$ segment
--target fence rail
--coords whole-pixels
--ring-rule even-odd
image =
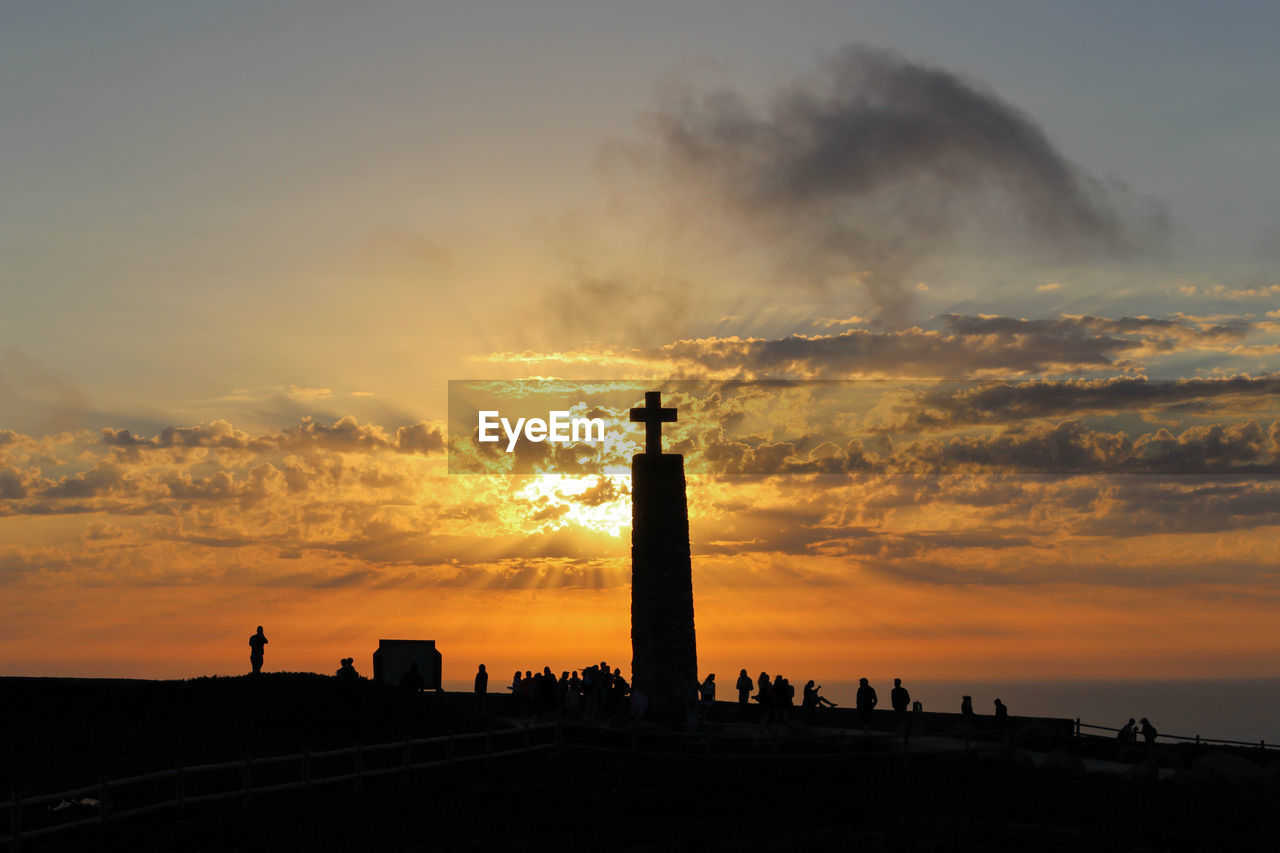
[[[1161,732],[1156,736],[1163,739],[1201,744],[1215,744],[1258,748],[1263,750],[1270,749],[1278,749],[1276,745],[1269,746],[1264,738],[1257,741],[1245,741],[1203,737],[1198,734],[1191,736],[1168,734]],[[1121,732],[1120,728],[1084,723],[1077,717],[1075,723],[1077,737],[1092,736],[1080,730],[1085,729],[1115,733]]]
[[[0,812],[9,811],[10,835],[0,837],[0,844],[8,844],[11,851],[18,851],[23,840],[90,825],[104,826],[113,821],[182,806],[306,788],[396,774],[528,754],[557,748],[559,737],[549,742],[534,743],[531,734],[559,728],[555,722],[489,732],[412,739],[367,745],[357,742],[351,747],[301,753],[188,766],[179,761],[174,767],[115,779],[102,778],[94,784],[52,793],[24,796],[15,792],[9,801],[0,801]],[[23,827],[23,819],[36,807],[90,798],[97,814],[29,828]],[[138,785],[172,780],[172,788],[162,799],[118,809],[112,807],[112,792]],[[191,795],[187,785],[199,776],[240,770],[242,780],[233,787]],[[300,769],[300,778],[254,784],[253,770],[297,763]],[[366,767],[365,757],[399,749],[399,760],[384,766]],[[314,774],[316,763],[349,758],[348,766],[327,775]],[[414,750],[433,745],[444,747],[444,757],[413,761]],[[518,736],[521,745],[495,751],[494,740]],[[483,740],[480,750],[459,756],[457,745]],[[47,809],[38,814],[47,819]]]

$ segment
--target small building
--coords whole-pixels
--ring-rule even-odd
[[[416,662],[426,688],[440,690],[442,686],[442,657],[433,640],[380,639],[378,648],[373,654],[373,680],[398,687],[401,679],[410,668],[411,664]]]

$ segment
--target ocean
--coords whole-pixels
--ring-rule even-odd
[[[992,714],[994,698],[1000,698],[1014,715],[1078,718],[1084,723],[1119,728],[1131,717],[1138,720],[1146,716],[1162,734],[1280,744],[1280,679],[1146,680],[1061,680],[955,681],[903,679],[914,700],[921,701],[926,710],[959,712],[962,695],[970,695],[977,714]],[[858,681],[825,681],[822,694],[842,705],[854,703]],[[881,704],[887,707],[893,679],[871,679]]]
[[[959,712],[962,695],[971,695],[976,713],[992,714],[994,698],[1000,698],[1014,715],[1079,718],[1082,723],[1119,728],[1130,718],[1147,717],[1162,734],[1280,744],[1280,679],[1130,680],[1050,680],[964,681],[903,679],[914,700],[922,701],[925,710]],[[822,695],[843,706],[854,704],[857,680],[828,680],[822,683]],[[892,678],[871,678],[882,707],[888,707]],[[720,676],[719,699],[735,699],[731,679]],[[447,680],[445,686],[448,690],[470,691],[472,682]],[[794,681],[798,700],[804,681]]]

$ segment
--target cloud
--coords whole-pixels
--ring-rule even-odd
[[[880,429],[891,432],[953,429],[970,425],[1010,423],[1040,418],[1075,417],[1091,413],[1152,412],[1199,412],[1220,414],[1245,411],[1275,403],[1280,397],[1280,376],[1268,375],[1260,377],[1239,376],[1216,379],[1187,379],[1172,381],[1151,381],[1144,377],[1114,377],[1106,379],[977,384],[956,389],[943,387],[922,392],[910,403],[902,407],[907,413]]]
[[[941,318],[945,331],[915,327],[896,331],[852,330],[833,335],[794,335],[776,339],[723,337],[682,340],[665,345],[651,355],[655,361],[669,362],[690,371],[739,378],[797,377],[812,378],[930,377],[959,378],[996,374],[1028,374],[1135,368],[1139,357],[1195,349],[1233,346],[1246,337],[1252,326],[1243,320],[1207,324],[1190,318],[1161,319],[1142,317],[1106,318],[1090,316],[1072,316],[1035,320],[997,316],[949,314]]]
[[[691,187],[703,188],[726,212],[763,231],[790,254],[788,270],[821,282],[867,270],[860,280],[884,314],[900,314],[909,299],[907,272],[918,259],[937,254],[980,222],[988,243],[999,232],[1017,231],[1026,243],[1075,257],[1124,255],[1160,243],[1170,228],[1164,208],[1114,180],[1102,180],[1065,158],[1034,120],[978,82],[954,72],[905,59],[897,53],[858,44],[843,47],[823,60],[816,76],[779,88],[763,106],[726,87],[707,92],[683,81],[670,86],[650,116],[651,138],[636,157],[669,177],[685,196]]]
[[[190,427],[166,427],[151,438],[143,438],[124,428],[102,428],[101,435],[102,444],[121,450],[124,457],[137,460],[142,450],[181,450],[201,448],[257,454],[280,452],[297,452],[319,449],[343,453],[370,453],[384,450],[425,455],[444,451],[443,429],[425,421],[398,427],[393,438],[382,426],[374,424],[361,425],[354,416],[343,416],[329,425],[307,418],[300,424],[275,433],[253,435],[233,427],[228,421],[220,420]]]

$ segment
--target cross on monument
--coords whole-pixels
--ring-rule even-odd
[[[645,454],[661,455],[661,424],[667,422],[677,422],[677,408],[663,408],[660,403],[660,391],[647,391],[645,395],[645,406],[630,409],[630,422],[645,422],[646,430],[646,437]]]

